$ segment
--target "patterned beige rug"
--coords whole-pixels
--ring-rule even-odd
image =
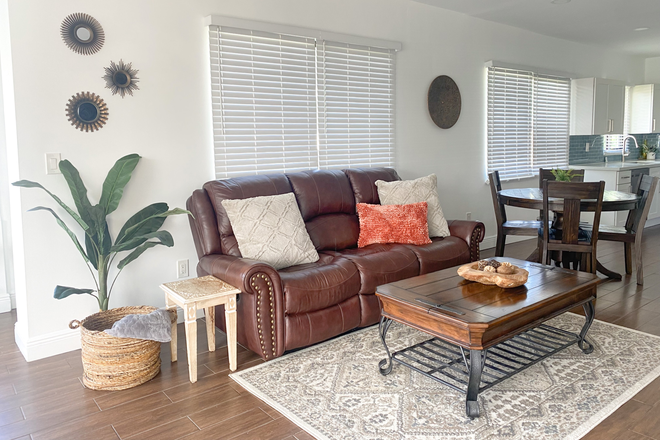
[[[465,414],[465,396],[397,363],[389,376],[381,376],[377,363],[386,355],[375,326],[338,338],[231,375],[234,380],[318,439],[474,439],[557,440],[579,439],[660,374],[660,338],[595,320],[588,337],[595,347],[593,354],[585,355],[574,345],[480,394],[481,417],[470,421]],[[398,350],[430,338],[425,334],[394,322],[386,337],[391,350]],[[572,314],[565,314],[548,322],[554,326],[578,333],[585,318]]]

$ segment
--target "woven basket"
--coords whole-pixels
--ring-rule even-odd
[[[118,308],[100,312],[89,316],[82,321],[74,320],[68,325],[73,329],[80,327],[81,334],[82,361],[84,370],[83,379],[83,384],[88,388],[96,390],[120,390],[134,387],[150,380],[159,373],[161,364],[160,355],[161,343],[156,341],[128,338],[120,338],[109,335],[103,331],[112,327],[113,323],[130,314],[148,314],[158,309],[150,306],[135,306]]]

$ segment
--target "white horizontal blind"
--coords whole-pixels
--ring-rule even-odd
[[[495,67],[488,67],[488,136],[487,154],[488,172],[499,171],[500,179],[505,180],[533,176],[532,164],[532,121],[533,101],[532,96],[533,80],[531,72]]]
[[[499,171],[501,180],[508,180],[536,176],[540,167],[557,167],[566,166],[568,162],[568,145],[570,101],[570,79],[549,75],[543,75],[523,70],[499,67],[488,67],[488,133],[487,156],[488,172]]]
[[[540,74],[535,76],[534,98],[533,141],[533,167],[536,175],[539,168],[553,168],[566,167],[568,163],[568,156],[570,113],[570,79]]]
[[[320,159],[320,168],[365,167],[392,166],[394,145],[394,86],[395,50],[383,49],[328,41],[324,41],[319,56],[320,79],[319,83]]]
[[[214,141],[216,178],[225,178],[242,175],[296,171],[317,167],[316,62],[315,39],[217,26],[209,26],[210,44]]]

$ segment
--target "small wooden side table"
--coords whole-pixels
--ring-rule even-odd
[[[236,295],[240,293],[240,290],[208,274],[208,276],[161,284],[160,287],[165,291],[167,310],[174,309],[175,314],[177,305],[184,309],[187,352],[189,367],[189,376],[192,383],[197,382],[197,339],[196,310],[205,308],[207,334],[209,351],[215,351],[215,305],[225,305],[225,317],[229,363],[230,370],[235,371],[237,366],[236,337]],[[177,361],[177,340],[176,319],[172,325],[171,354],[173,362]]]

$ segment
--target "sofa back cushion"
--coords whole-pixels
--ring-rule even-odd
[[[338,170],[309,170],[287,175],[294,193],[311,239],[317,250],[339,250],[356,246],[359,233],[359,225],[355,209],[355,200],[351,186],[345,173]]]
[[[388,182],[399,180],[401,179],[395,170],[391,168],[364,168],[360,169],[347,169],[343,171],[349,180],[354,194],[355,203],[380,204],[377,188],[375,184],[376,180],[382,180]]]
[[[260,196],[268,196],[293,192],[287,178],[283,173],[274,175],[264,175],[239,177],[223,180],[208,181],[203,187],[207,193],[215,211],[222,250],[222,254],[242,257],[228,217],[226,211],[221,202],[228,199],[243,199]]]

